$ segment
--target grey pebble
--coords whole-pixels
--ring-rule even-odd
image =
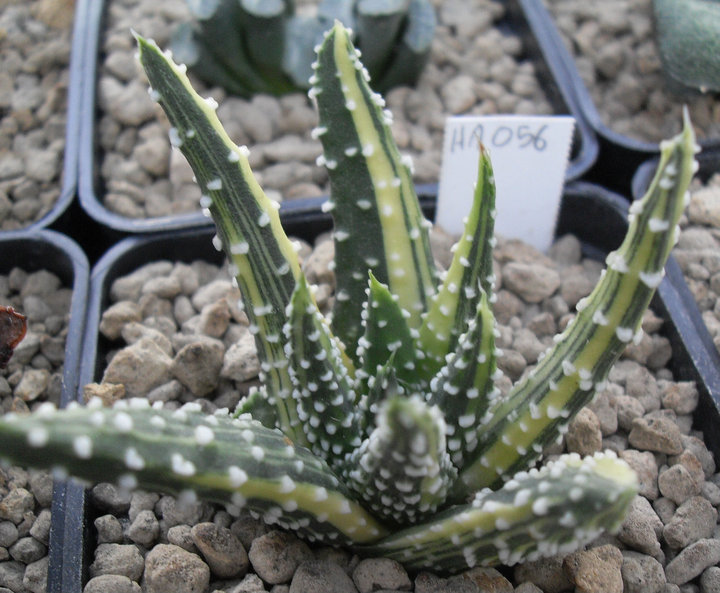
[[[701,593],[716,593],[720,592],[720,567],[716,566],[712,566],[704,570],[699,581]]]
[[[141,588],[138,583],[122,575],[100,575],[89,580],[83,589],[83,593],[141,593]]]
[[[693,579],[699,575],[707,568],[720,562],[720,540],[714,539],[701,539],[691,545],[680,552],[665,568],[666,577],[669,582],[681,585]]]
[[[398,590],[410,590],[412,586],[409,576],[401,564],[394,560],[386,558],[375,558],[369,559],[361,560],[352,573],[352,578],[359,593],[370,593],[379,589]]]
[[[219,578],[228,578],[244,576],[249,566],[248,555],[239,540],[229,529],[209,522],[196,524],[191,530],[191,536],[195,545],[209,566],[212,573]]]
[[[141,510],[136,516],[126,530],[126,534],[129,539],[135,543],[148,548],[157,540],[160,533],[160,527],[157,519],[154,513],[150,510]]]
[[[26,566],[23,563],[15,561],[7,561],[5,562],[0,562],[0,587],[5,587],[12,592],[22,591],[23,587],[23,579]]]
[[[143,574],[144,560],[136,545],[128,544],[104,543],[98,545],[95,551],[95,558],[89,568],[90,577],[93,577],[105,574],[113,574],[125,576],[134,581],[138,581]]]
[[[661,547],[658,538],[663,528],[662,522],[648,501],[643,496],[636,496],[633,500],[627,515],[617,536],[621,542],[638,551],[656,557],[661,553]]]
[[[708,500],[700,496],[693,496],[680,505],[671,519],[663,528],[663,536],[668,545],[675,549],[681,549],[700,539],[711,537],[717,520],[717,511]]]
[[[111,514],[107,514],[96,518],[93,522],[97,532],[97,539],[98,543],[122,543],[123,537],[123,528],[117,517]]]
[[[11,490],[0,502],[0,520],[7,520],[17,525],[21,523],[26,512],[32,511],[35,505],[35,500],[32,494],[26,488],[16,488]]]
[[[169,544],[158,544],[146,555],[144,573],[144,587],[145,593],[198,593],[203,592],[208,588],[210,580],[210,569],[198,556],[179,547]]]
[[[289,589],[289,593],[358,593],[352,580],[340,566],[332,562],[312,559],[306,561],[299,565],[293,576]]]
[[[43,557],[27,565],[23,577],[23,587],[32,593],[45,593],[47,589],[47,584],[49,560],[48,555]]]
[[[622,552],[623,560],[621,571],[624,588],[624,593],[661,593],[665,587],[666,579],[662,565],[656,559],[651,556],[628,550]]]
[[[293,534],[277,530],[273,530],[254,539],[248,553],[249,559],[254,571],[267,583],[274,584],[289,583],[298,566],[304,562],[312,559],[312,553],[306,543],[300,540]]]
[[[167,536],[168,542],[184,549],[190,552],[199,553],[194,543],[192,535],[192,528],[188,525],[176,525],[167,529]]]
[[[93,501],[101,510],[107,511],[115,515],[119,515],[127,511],[130,508],[131,494],[121,490],[111,483],[104,482],[96,485],[92,488],[91,493]]]
[[[10,521],[0,521],[0,547],[8,548],[18,540],[18,530],[15,524]]]
[[[46,555],[47,548],[44,544],[32,537],[24,537],[17,540],[9,549],[10,556],[14,559],[25,564],[29,564],[34,562]]]
[[[683,449],[681,435],[680,431],[675,423],[665,418],[654,418],[648,419],[644,417],[633,420],[628,439],[630,444],[635,447],[641,450],[647,450],[675,455],[681,453]]]

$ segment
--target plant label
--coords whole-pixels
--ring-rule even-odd
[[[486,116],[458,116],[448,118],[445,126],[442,165],[439,184],[436,223],[449,233],[459,235],[463,230],[463,220],[471,208],[478,167],[478,147],[481,142],[490,153],[495,178],[497,217],[495,223],[496,233],[507,238],[519,238],[544,252],[548,250],[553,240],[556,220],[570,151],[574,122],[571,116],[490,115]]]

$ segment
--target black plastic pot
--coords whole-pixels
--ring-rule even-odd
[[[101,197],[104,190],[99,181],[99,151],[96,145],[96,125],[97,119],[96,96],[97,74],[101,49],[100,42],[106,0],[80,0],[77,10],[84,13],[85,52],[81,126],[80,133],[79,196],[81,205],[91,218],[101,223],[106,229],[102,238],[107,246],[125,235],[184,229],[208,225],[208,220],[202,216],[201,211],[176,215],[142,219],[131,219],[112,212],[103,205]],[[591,167],[598,153],[597,143],[589,126],[578,117],[579,108],[572,93],[566,92],[572,83],[556,80],[564,75],[564,69],[557,61],[553,43],[547,39],[545,31],[534,26],[525,13],[526,0],[509,0],[507,17],[498,25],[503,29],[520,35],[525,43],[525,53],[532,59],[547,82],[544,87],[557,113],[576,115],[577,126],[571,154],[571,159],[566,178],[577,179]],[[294,205],[288,202],[283,207],[306,209],[316,203],[312,199],[306,204]]]
[[[644,141],[624,135],[614,131],[604,123],[586,85],[579,74],[574,59],[563,42],[552,17],[544,5],[543,0],[520,0],[524,5],[528,20],[535,29],[544,31],[549,45],[553,45],[552,53],[564,74],[556,78],[566,94],[574,96],[570,100],[577,110],[575,113],[591,128],[596,135],[599,148],[598,158],[584,179],[600,184],[624,195],[630,196],[632,179],[639,166],[649,160],[659,156],[659,144]],[[702,140],[701,145],[711,148],[720,148],[720,137]]]
[[[179,261],[204,259],[219,264],[224,257],[211,246],[212,229],[187,230],[126,238],[106,253],[93,269],[92,274],[79,386],[99,378],[105,356],[113,346],[99,334],[98,327],[102,312],[109,303],[109,289],[114,280],[149,262],[164,259]],[[665,320],[664,330],[673,347],[672,369],[677,379],[697,381],[701,400],[695,419],[696,428],[703,430],[709,447],[720,461],[720,382],[705,370],[703,361],[698,359],[687,312],[682,301],[678,300],[673,271],[678,265],[671,258],[668,277],[661,283],[653,303],[654,310]],[[602,259],[611,250],[619,245],[627,228],[628,200],[596,185],[574,181],[565,188],[556,230],[557,237],[571,232],[581,239],[586,256]],[[66,534],[64,555],[74,558],[73,571],[60,573],[63,578],[61,588],[51,590],[66,593],[81,593],[90,557],[95,546],[89,519],[93,513],[84,497],[79,495],[66,500],[65,514],[71,519],[65,523],[73,531]],[[316,208],[282,215],[283,223],[288,233],[310,240],[331,227],[331,218]],[[426,216],[434,216],[434,201],[429,195],[421,199]],[[64,567],[52,565],[53,576]]]
[[[60,233],[45,229],[30,230],[5,233],[0,238],[0,273],[7,273],[14,267],[19,267],[26,271],[45,269],[52,272],[60,278],[64,286],[73,287],[68,332],[66,340],[61,403],[63,407],[76,398],[89,283],[89,265],[86,256],[75,242]],[[77,512],[84,513],[84,490],[72,482],[55,481],[51,511],[52,516],[49,546],[50,567],[48,578],[48,590],[57,593],[66,590],[62,585],[81,563],[73,551],[82,552],[82,540],[74,540]]]

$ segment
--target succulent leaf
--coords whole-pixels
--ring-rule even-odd
[[[200,202],[216,220],[219,242],[226,252],[243,297],[245,307],[255,339],[269,396],[275,402],[280,428],[301,443],[304,437],[289,396],[292,388],[281,338],[286,319],[285,311],[301,272],[295,248],[282,230],[276,205],[269,200],[253,176],[247,157],[247,149],[235,145],[222,127],[215,112],[216,102],[202,98],[193,90],[183,68],[178,66],[152,42],[138,37],[140,60],[148,75],[154,94],[172,122],[171,140],[183,153],[191,165],[203,194]]]
[[[468,455],[477,447],[479,436],[483,429],[484,423],[488,421],[487,412],[496,399],[500,397],[500,391],[494,384],[499,372],[496,366],[495,335],[495,321],[483,290],[479,288],[483,295],[477,306],[476,318],[470,322],[466,333],[460,336],[454,352],[448,355],[446,364],[431,381],[428,402],[439,407],[443,411],[448,429],[448,447],[455,467],[462,468]]]
[[[591,398],[627,345],[638,333],[644,312],[663,276],[665,262],[678,237],[677,223],[684,207],[687,189],[696,167],[694,155],[699,149],[687,115],[683,132],[661,145],[661,160],[656,174],[644,197],[633,205],[628,232],[621,246],[607,256],[607,269],[590,295],[578,303],[576,317],[556,339],[553,347],[526,378],[512,388],[511,392],[491,409],[492,418],[483,428],[473,462],[464,468],[456,485],[455,498],[461,499],[469,493],[487,486],[496,487],[518,470],[531,466],[540,456],[544,447],[558,438],[565,430],[570,420]]]
[[[477,317],[477,307],[483,291],[491,301],[494,284],[492,250],[494,245],[495,191],[494,175],[488,152],[483,145],[479,145],[478,171],[473,200],[463,234],[454,248],[454,255],[441,287],[433,299],[420,329],[419,347],[426,355],[420,362],[421,374],[431,377],[444,365],[446,356],[455,349],[459,336],[466,331],[469,323]],[[494,344],[488,344],[490,353],[494,350]]]
[[[460,567],[507,565],[573,551],[596,538],[603,531],[617,531],[638,489],[636,476],[625,463],[609,453],[581,459],[577,454],[565,455],[538,470],[519,473],[499,490],[484,489],[476,495],[471,503],[453,507],[420,524],[395,533],[374,544],[358,548],[360,553],[393,558],[412,570],[435,570],[445,572],[457,572]]]
[[[333,328],[350,350],[362,335],[361,310],[365,295],[368,269],[398,297],[398,304],[409,313],[408,325],[417,328],[428,297],[435,291],[435,277],[427,230],[428,224],[420,209],[408,167],[402,160],[391,135],[382,97],[372,92],[367,83],[367,75],[345,29],[337,22],[320,46],[311,95],[318,101],[319,125],[315,132],[323,144],[324,153],[320,161],[328,168],[332,198],[329,203],[335,223],[336,271],[337,292],[333,316]],[[354,246],[360,236],[365,247],[360,255]]]
[[[386,399],[380,406],[376,421],[376,427],[370,435],[350,457],[347,464],[347,476],[352,488],[376,517],[397,524],[414,522],[431,513],[445,500],[447,491],[456,476],[456,472],[446,451],[444,418],[436,407],[429,406],[418,396],[395,395]]]
[[[312,540],[345,545],[362,540],[374,541],[385,529],[357,503],[325,462],[302,447],[296,446],[278,430],[270,429],[247,417],[231,418],[227,412],[209,416],[201,412],[199,404],[188,404],[176,411],[152,408],[146,400],[136,399],[108,409],[96,404],[57,411],[49,404],[33,415],[7,416],[0,420],[0,449],[3,457],[22,458],[24,462],[37,467],[55,467],[57,473],[94,481],[118,481],[121,487],[163,491],[222,503],[236,516],[242,507],[259,513],[265,521],[293,530]]]
[[[365,324],[365,334],[359,342],[356,354],[362,365],[363,376],[375,377],[379,369],[386,365],[392,354],[396,378],[409,385],[416,382],[415,376],[416,372],[414,341],[402,310],[386,285],[379,282],[371,272],[369,284],[367,305],[363,312],[363,317]]]
[[[359,419],[356,408],[356,395],[353,389],[352,370],[346,365],[341,346],[331,333],[329,326],[312,298],[306,282],[301,278],[288,308],[288,322],[284,331],[287,341],[285,347],[294,388],[293,397],[297,405],[299,417],[312,451],[328,460],[332,467],[360,444]]]

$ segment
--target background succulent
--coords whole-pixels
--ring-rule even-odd
[[[313,13],[294,9],[294,2],[287,0],[186,0],[195,21],[181,24],[174,33],[171,45],[175,56],[207,83],[220,85],[235,95],[248,96],[257,93],[280,94],[309,88],[316,45],[322,41],[323,35],[336,18],[355,31],[355,43],[363,50],[365,64],[373,79],[376,90],[383,92],[396,85],[414,84],[427,61],[435,28],[435,12],[430,0],[321,0]]]
[[[216,246],[225,250],[241,292],[261,363],[263,387],[244,399],[235,414],[204,415],[193,403],[171,413],[141,400],[123,401],[110,410],[96,403],[61,411],[46,406],[29,416],[9,416],[0,421],[0,449],[8,460],[48,467],[92,481],[116,480],[122,487],[161,490],[222,503],[234,515],[243,507],[312,541],[351,546],[362,554],[392,556],[410,568],[453,572],[477,565],[508,564],[572,550],[620,524],[638,486],[633,472],[610,452],[583,459],[571,453],[535,469],[545,446],[562,437],[570,420],[591,397],[627,344],[635,338],[674,241],[694,163],[695,141],[688,121],[681,135],[663,144],[660,168],[645,198],[633,206],[628,233],[593,292],[578,304],[578,314],[535,367],[505,395],[497,387],[492,259],[495,188],[489,156],[482,147],[472,209],[447,272],[436,271],[429,247],[428,226],[418,206],[408,167],[392,141],[382,98],[367,86],[368,76],[345,28],[337,23],[326,35],[318,53],[310,95],[317,101],[320,123],[314,134],[321,139],[332,192],[326,207],[335,216],[336,290],[332,317],[322,316],[299,264],[294,245],[283,232],[276,208],[252,177],[245,148],[233,144],[216,118],[214,100],[201,98],[192,89],[184,71],[153,43],[139,38],[140,58],[159,102],[172,122],[171,140],[188,158],[203,192],[202,205],[217,224]]]

